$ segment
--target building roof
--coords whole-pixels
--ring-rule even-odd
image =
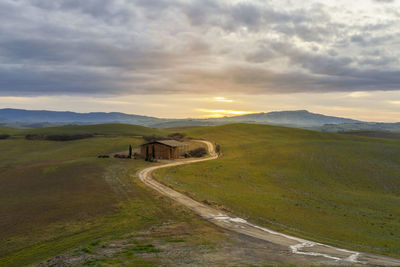
[[[155,141],[144,144],[143,145],[155,143],[158,143],[172,147],[178,147],[187,145],[183,143],[175,140],[159,140]]]

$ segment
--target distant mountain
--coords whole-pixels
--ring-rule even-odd
[[[309,127],[322,126],[326,124],[333,124],[356,123],[360,123],[361,121],[350,119],[323,115],[319,114],[311,113],[306,110],[299,110],[297,111],[284,111],[264,113],[251,114],[239,116],[231,117],[230,116],[229,120],[235,121],[255,123],[264,124],[274,124],[301,127]]]
[[[103,112],[83,113],[78,113],[66,111],[61,111],[32,110],[10,109],[0,109],[0,122],[17,123],[42,123],[65,124],[83,124],[106,123],[122,123],[149,126],[152,124],[163,122],[165,120],[152,117],[136,115],[131,115],[123,113],[114,112],[108,113]]]
[[[70,124],[87,124],[118,123],[133,124],[156,128],[166,128],[192,126],[208,126],[232,123],[247,123],[268,124],[310,129],[333,132],[355,130],[381,130],[400,131],[400,123],[376,123],[364,122],[351,119],[323,115],[309,112],[305,110],[272,112],[251,114],[231,117],[200,119],[165,119],[153,117],[136,115],[114,112],[109,113],[101,112],[84,113],[52,111],[29,110],[13,109],[8,108],[6,109],[0,109],[0,126],[5,126],[17,128],[37,128]]]

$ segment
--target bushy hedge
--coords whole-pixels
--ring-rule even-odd
[[[155,135],[143,136],[143,139],[147,142],[153,142],[159,140],[170,140],[183,141],[186,136],[186,134],[182,133],[173,133],[166,136]]]
[[[6,134],[0,134],[0,139],[6,139],[10,138],[10,135]]]
[[[199,148],[194,149],[188,152],[188,155],[191,157],[201,157],[206,155],[207,154],[207,150],[203,147],[199,147]]]
[[[164,136],[154,135],[151,135],[147,136],[143,136],[143,139],[147,142],[153,142],[159,140],[167,140],[168,138]]]
[[[127,159],[130,157],[127,155],[120,154],[116,154],[115,153],[114,158],[120,158]]]
[[[66,134],[50,135],[34,134],[29,134],[24,137],[28,140],[40,140],[59,141],[70,141],[82,139],[90,138],[94,136],[95,135],[89,134],[74,134],[70,135]]]
[[[179,141],[183,141],[185,139],[186,135],[187,134],[181,133],[174,133],[167,136],[169,137],[167,138]]]

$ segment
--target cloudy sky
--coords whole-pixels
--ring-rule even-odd
[[[307,1],[287,0],[103,0],[0,0],[0,108],[8,107],[32,109],[69,110],[82,112],[95,111],[115,111],[163,117],[208,117],[264,111],[306,109],[315,112],[372,121],[400,121],[400,0],[311,0]]]

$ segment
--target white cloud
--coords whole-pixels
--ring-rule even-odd
[[[234,100],[225,98],[226,97],[214,97],[214,101],[219,102],[223,102],[230,103],[234,102]]]
[[[358,98],[367,97],[371,95],[371,93],[362,91],[356,91],[358,92],[353,92],[348,94],[348,96],[354,98]]]

